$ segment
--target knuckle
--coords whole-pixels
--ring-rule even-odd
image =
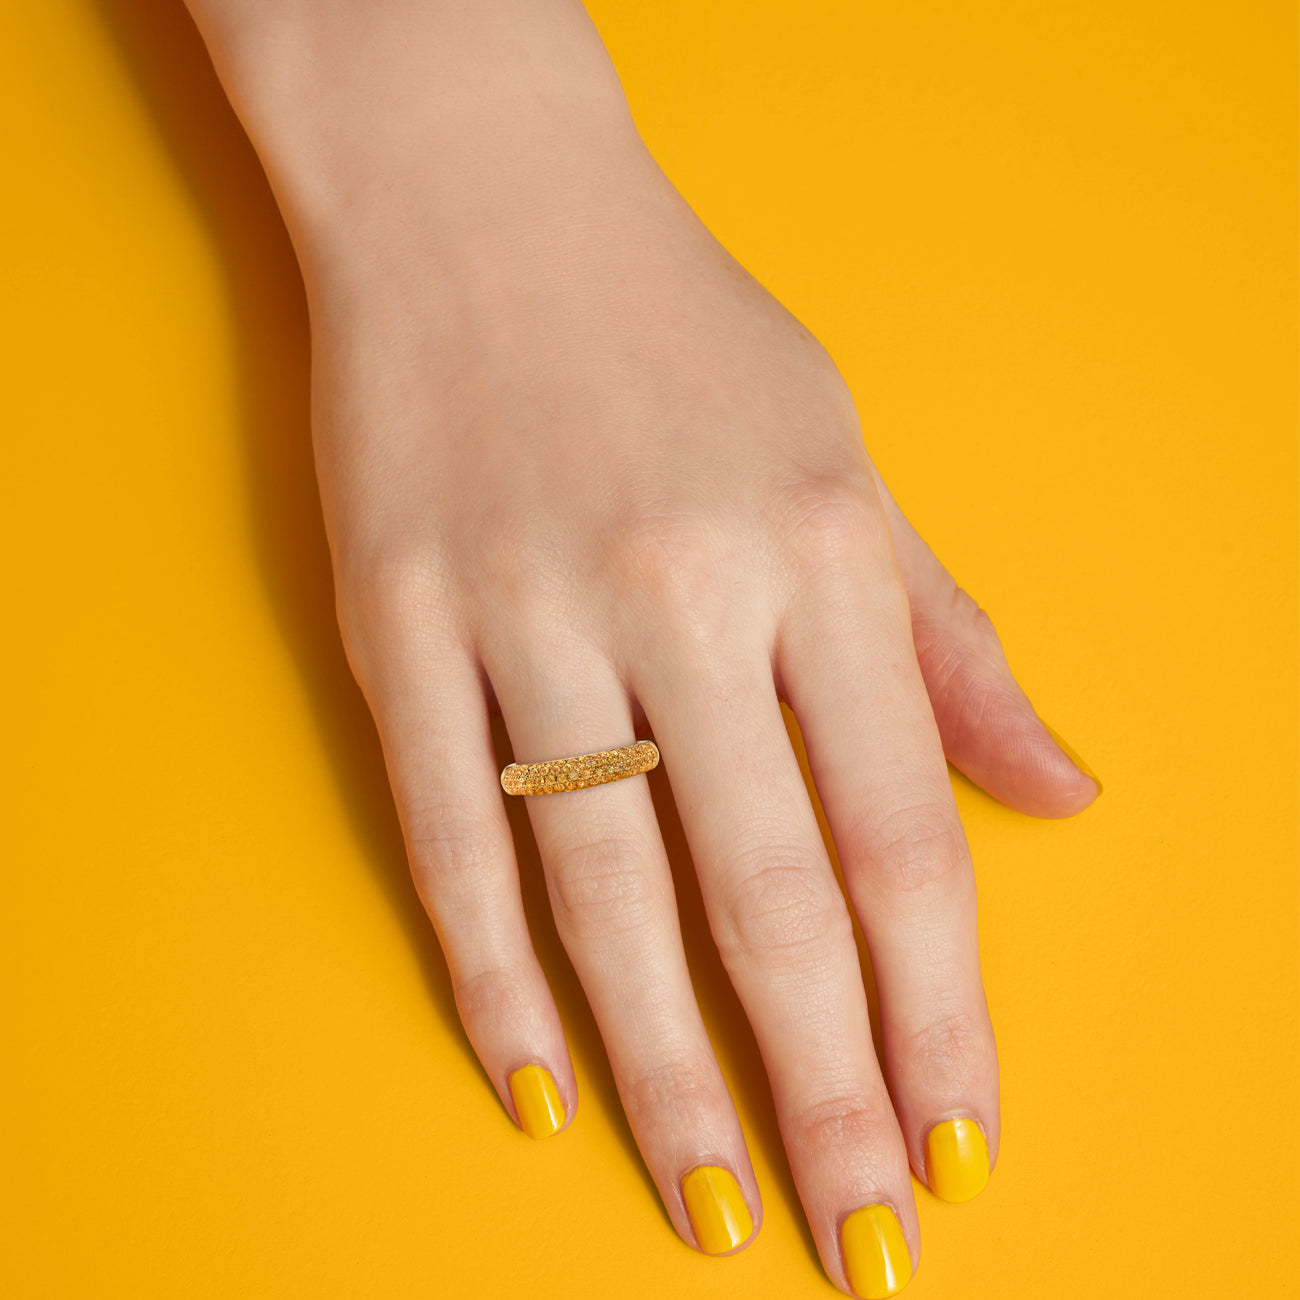
[[[991,1066],[996,1069],[996,1060],[987,1019],[964,1010],[947,1010],[936,1016],[907,1039],[902,1055],[907,1061],[909,1074],[914,1085],[939,1092],[984,1073]]]
[[[534,609],[553,601],[562,593],[573,570],[564,539],[557,531],[542,524],[527,513],[502,507],[493,514],[491,526],[478,541],[475,565],[484,589],[501,608],[513,611]]]
[[[579,840],[564,847],[547,876],[553,912],[560,931],[581,941],[606,940],[644,927],[653,915],[657,898],[644,858],[627,834],[611,833]]]
[[[875,879],[889,891],[897,893],[913,893],[952,883],[969,867],[969,850],[964,834],[956,822],[955,814],[934,805],[903,807],[875,820],[874,824],[857,835],[861,855]]]
[[[871,1107],[861,1095],[846,1095],[823,1100],[801,1109],[790,1122],[792,1144],[813,1158],[826,1155],[842,1156],[853,1151],[880,1152],[886,1150],[895,1140],[892,1117],[877,1107]]]
[[[696,595],[713,581],[717,571],[716,541],[704,519],[699,514],[666,510],[642,511],[620,526],[615,544],[614,567],[634,587],[665,598],[666,604]]]
[[[446,585],[433,558],[421,551],[400,550],[373,556],[351,570],[342,586],[351,606],[390,625],[414,621],[438,606],[446,590]]]
[[[949,604],[952,621],[960,628],[964,630],[977,648],[985,651],[1002,649],[1000,639],[992,620],[987,613],[969,593],[954,582]]]
[[[1001,654],[1003,650],[1001,639],[989,614],[963,589],[957,588],[965,617],[970,627],[972,639],[985,655]]]
[[[442,566],[430,555],[420,551],[395,550],[350,563],[336,584],[335,612],[350,662],[363,666],[369,663],[371,645],[378,653],[389,641],[404,641],[448,624],[454,608],[453,587]]]
[[[779,859],[742,873],[727,908],[724,934],[719,944],[725,962],[809,962],[822,956],[839,943],[851,942],[852,926],[846,905],[826,864],[800,860],[791,854],[783,861],[769,850],[765,856]]]
[[[652,1124],[670,1122],[676,1132],[689,1132],[709,1129],[718,1109],[718,1079],[711,1070],[678,1059],[636,1072],[620,1089],[630,1121]]]
[[[462,1022],[467,1026],[487,1024],[506,1026],[527,1023],[533,1014],[534,1000],[526,983],[506,968],[490,968],[465,977],[453,975],[452,985],[455,1003]]]
[[[467,816],[462,809],[441,805],[428,805],[408,813],[406,820],[406,838],[412,874],[423,895],[437,899],[464,885],[477,883],[498,863],[501,851],[500,837],[487,824]]]
[[[861,567],[875,558],[889,555],[891,546],[887,524],[871,484],[862,474],[843,474],[819,475],[802,481],[786,490],[782,513],[786,537],[795,554],[806,564],[816,568],[848,566]]]
[[[1000,638],[990,617],[964,589],[951,582],[947,595],[934,603],[931,610],[920,604],[913,612],[913,634],[918,658],[924,666],[928,687],[934,696],[973,690],[990,680],[990,673],[1006,662]]]

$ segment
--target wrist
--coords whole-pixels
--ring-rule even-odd
[[[594,28],[577,0],[362,0],[325,6],[293,0],[189,0],[225,88],[263,162],[308,280],[344,276],[376,265],[407,266],[416,255],[452,260],[489,247],[565,238],[566,216],[581,213],[587,221],[657,171],[635,130],[615,72]]]

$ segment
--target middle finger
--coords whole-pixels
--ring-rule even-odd
[[[782,717],[769,656],[763,645],[711,639],[706,647],[686,636],[661,656],[634,687],[655,732],[700,879],[712,934],[754,1029],[770,1082],[792,1171],[827,1274],[841,1287],[861,1295],[891,1295],[911,1277],[919,1234],[904,1143],[873,1050],[865,991],[847,906],[839,890]]]

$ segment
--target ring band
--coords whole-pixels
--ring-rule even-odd
[[[571,757],[525,764],[511,763],[502,770],[500,780],[506,794],[527,795],[564,792],[619,780],[650,771],[658,765],[661,756],[653,741],[643,740],[624,747]]]

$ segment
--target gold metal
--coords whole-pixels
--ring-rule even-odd
[[[644,740],[625,747],[572,757],[525,764],[511,763],[501,771],[501,785],[507,794],[526,795],[565,792],[618,780],[650,771],[659,764],[660,755],[655,742]]]

